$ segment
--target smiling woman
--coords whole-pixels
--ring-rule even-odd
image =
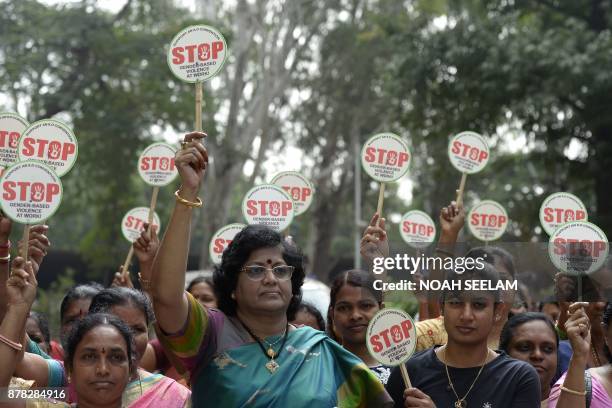
[[[330,295],[330,304],[328,312],[328,329],[330,337],[340,342],[342,346],[363,360],[366,365],[374,372],[382,383],[386,385],[392,369],[380,364],[370,355],[366,345],[366,331],[370,321],[377,312],[384,306],[382,300],[382,292],[374,289],[374,277],[367,272],[360,270],[349,270],[339,275],[332,284]]]

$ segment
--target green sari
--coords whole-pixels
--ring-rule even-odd
[[[270,361],[258,344],[247,340],[248,335],[237,321],[214,309],[205,310],[190,295],[190,310],[188,320],[183,330],[175,335],[160,337],[162,344],[179,359],[190,372],[193,407],[283,407],[300,408],[361,407],[366,408],[393,406],[392,401],[381,383],[362,361],[323,333],[306,326],[289,332],[284,346],[276,360],[280,367],[273,374],[264,366]],[[276,336],[266,340],[270,343],[280,339]]]

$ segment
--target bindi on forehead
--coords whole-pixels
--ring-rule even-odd
[[[267,258],[266,263],[271,265],[273,263],[272,259],[268,259]]]

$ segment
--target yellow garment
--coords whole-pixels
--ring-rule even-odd
[[[436,345],[443,345],[447,343],[447,334],[445,330],[443,317],[439,315],[439,317],[416,322],[417,341],[416,348],[416,352],[428,349]]]

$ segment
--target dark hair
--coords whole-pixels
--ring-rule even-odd
[[[515,279],[516,273],[514,261],[514,257],[506,250],[502,248],[493,246],[489,246],[485,247],[477,247],[470,250],[466,255],[466,257],[476,258],[481,257],[486,262],[493,266],[496,258],[501,262],[504,267],[508,270],[512,278]]]
[[[556,298],[557,297],[551,296],[549,296],[542,301],[538,303],[538,309],[541,313],[545,305],[549,304],[553,304],[559,307],[559,303]]]
[[[612,302],[608,302],[602,317],[602,322],[605,329],[607,331],[610,326],[612,317]],[[607,346],[604,341],[604,351],[609,363],[612,363],[612,354],[608,346]]]
[[[337,296],[343,286],[348,285],[365,289],[373,295],[380,307],[383,301],[383,295],[381,291],[374,289],[374,276],[364,270],[352,269],[344,272],[337,276],[332,283],[330,293],[330,302],[327,315],[327,327],[328,335],[334,340],[339,341],[334,332],[333,327],[333,309],[337,300]]]
[[[554,324],[550,318],[546,314],[538,312],[526,312],[512,316],[505,324],[501,331],[499,343],[499,348],[508,353],[511,340],[515,335],[515,329],[524,324],[533,321],[542,321],[546,323],[555,336],[557,347],[559,346],[559,337]]]
[[[72,302],[81,299],[90,299],[94,297],[97,293],[104,289],[104,287],[98,283],[92,282],[85,284],[79,284],[71,288],[66,294],[63,299],[61,303],[60,310],[60,320],[63,321],[66,310]]]
[[[139,309],[145,316],[147,326],[154,320],[154,316],[150,300],[140,291],[132,288],[120,287],[112,287],[103,290],[93,297],[89,310],[89,313],[111,313],[111,309],[115,306],[123,306],[130,305]]]
[[[36,323],[38,325],[39,329],[43,336],[43,341],[50,345],[50,332],[49,327],[48,320],[45,314],[34,311],[31,311],[29,317],[33,319]]]
[[[215,293],[218,300],[218,308],[229,316],[235,316],[237,304],[231,296],[237,285],[239,273],[253,251],[264,248],[282,247],[282,257],[287,264],[295,268],[291,278],[292,290],[292,297],[287,310],[287,317],[290,321],[294,319],[302,298],[301,289],[305,276],[303,265],[303,256],[299,249],[292,243],[283,240],[281,234],[265,226],[259,225],[248,225],[238,233],[228,247],[224,250],[220,267],[214,271],[213,281]]]
[[[325,320],[324,320],[322,315],[317,308],[309,303],[305,302],[303,302],[298,306],[298,311],[302,311],[307,313],[313,316],[315,319],[319,328],[321,331],[325,331]]]
[[[204,283],[210,286],[213,290],[214,292],[214,284],[211,278],[206,277],[202,276],[197,276],[199,277],[194,278],[188,285],[186,289],[187,292],[191,293],[192,288],[197,285],[201,283]]]
[[[113,326],[121,335],[126,342],[129,365],[131,374],[136,368],[136,353],[132,330],[124,322],[114,315],[103,313],[90,313],[79,321],[68,336],[66,351],[65,364],[69,372],[73,371],[74,356],[78,345],[87,333],[97,327],[102,325]]]
[[[440,303],[444,303],[449,297],[458,297],[461,293],[471,291],[466,288],[465,281],[480,280],[489,281],[490,287],[495,287],[499,281],[499,276],[497,271],[491,264],[484,262],[481,269],[477,263],[471,266],[466,265],[465,270],[462,274],[451,272],[448,275],[447,280],[449,284],[447,289],[444,289],[443,294],[440,299]],[[501,302],[500,290],[491,289],[493,290],[472,290],[492,295],[496,304]],[[466,255],[466,259],[470,256]]]

